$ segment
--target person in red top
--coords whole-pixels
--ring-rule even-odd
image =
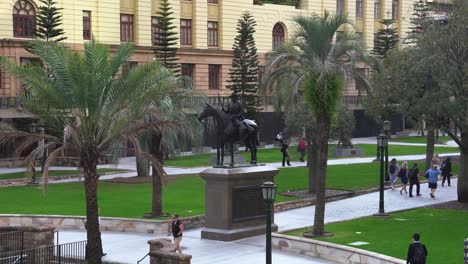
[[[305,139],[303,138],[299,141],[298,146],[298,151],[301,155],[300,160],[302,162],[306,161],[304,159],[306,151],[306,144],[307,146]]]

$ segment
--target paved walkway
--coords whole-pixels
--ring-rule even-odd
[[[201,229],[193,229],[185,232],[182,243],[184,252],[193,256],[192,264],[201,264],[221,263],[226,264],[243,264],[260,263],[264,262],[265,246],[265,237],[261,236],[230,242],[223,242],[207,240],[201,240],[200,235]],[[102,232],[105,251],[108,255],[104,259],[108,261],[114,261],[128,263],[134,263],[148,252],[149,247],[147,241],[158,237],[151,235],[109,232]],[[436,193],[436,199],[430,198],[426,183],[421,186],[422,196],[410,198],[406,195],[400,195],[399,191],[385,190],[385,206],[386,212],[391,212],[420,207],[433,204],[456,200],[457,179],[453,179],[451,187],[439,188]],[[327,203],[325,220],[327,223],[371,215],[378,211],[379,192],[372,193],[338,201]],[[280,231],[313,225],[314,206],[307,207],[275,213],[275,222],[279,227]],[[305,257],[274,251],[273,256],[273,263],[291,263],[298,264],[331,263],[320,259]],[[60,243],[63,243],[87,239],[84,231],[60,231]],[[150,263],[146,259],[144,263]]]

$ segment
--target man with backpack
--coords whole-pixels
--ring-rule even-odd
[[[406,264],[425,264],[426,262],[426,258],[428,254],[427,250],[424,244],[423,244],[418,240],[420,240],[420,236],[418,233],[414,233],[412,237],[413,237],[413,243],[410,244],[408,249],[407,260]]]

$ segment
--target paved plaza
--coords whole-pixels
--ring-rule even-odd
[[[248,264],[264,262],[265,252],[265,235],[231,242],[221,242],[201,239],[201,228],[185,231],[182,243],[184,252],[193,256],[192,264],[209,264],[213,263],[234,264]],[[128,233],[102,232],[105,251],[108,255],[103,260],[127,263],[135,263],[148,252],[149,247],[147,241],[151,239],[164,238],[152,235]],[[421,186],[422,196],[410,198],[406,195],[400,195],[399,191],[385,190],[385,206],[386,212],[392,212],[425,206],[433,204],[456,200],[457,179],[453,179],[451,187],[440,187],[436,193],[436,199],[430,198],[426,183]],[[379,192],[368,194],[333,202],[327,203],[325,221],[328,223],[372,215],[378,211]],[[314,206],[307,207],[275,213],[275,222],[281,231],[289,229],[309,226],[313,224]],[[289,263],[294,264],[311,263],[332,263],[319,259],[300,256],[274,251],[273,256],[273,263]],[[86,233],[82,231],[60,231],[60,243],[77,241],[86,239]],[[149,263],[148,259],[141,263]]]
[[[184,253],[193,255],[192,264],[220,263],[227,264],[240,264],[263,263],[265,258],[265,235],[231,242],[224,242],[201,239],[201,228],[186,230],[182,243]],[[131,233],[103,232],[102,235],[104,250],[108,255],[103,259],[107,261],[126,263],[135,263],[141,258],[148,253],[149,247],[146,241],[162,237],[152,235]],[[378,211],[379,192],[375,192],[338,201],[327,203],[325,221],[328,223],[372,215]],[[391,212],[420,207],[433,204],[456,200],[457,179],[452,179],[452,187],[438,188],[435,199],[431,199],[426,184],[421,186],[422,196],[410,198],[406,195],[400,195],[399,191],[385,190],[385,208],[387,212]],[[313,225],[314,205],[301,208],[275,213],[275,222],[281,231]],[[325,260],[273,251],[273,263],[309,264],[320,263],[332,263]],[[131,177],[136,176],[135,165],[135,158],[123,158],[118,165],[100,165],[101,168],[115,168],[133,170],[129,172],[100,176],[101,180],[111,179],[117,177]],[[86,239],[86,232],[80,231],[61,230],[59,239],[61,243],[73,242]],[[166,172],[170,175],[195,174],[207,169],[208,167],[187,168],[165,167]],[[373,162],[374,158],[358,158],[330,159],[328,165],[335,165],[365,163]],[[421,155],[391,156],[400,161],[408,161],[425,159],[425,154]],[[352,139],[354,144],[375,144],[375,138]],[[0,173],[5,173],[23,171],[25,168],[0,168]],[[391,142],[395,145],[402,145],[425,146],[425,144]],[[306,166],[305,162],[292,162],[292,167]],[[66,180],[54,181],[50,183],[59,183],[76,181],[79,179],[70,179]],[[281,162],[267,163],[267,165],[280,168]],[[440,154],[441,157],[459,155],[459,153]],[[54,170],[70,169],[70,167],[53,167]],[[141,263],[150,263],[148,257]]]

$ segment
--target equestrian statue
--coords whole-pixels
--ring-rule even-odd
[[[242,143],[251,151],[251,157],[250,164],[257,164],[256,153],[257,155],[258,137],[258,126],[253,120],[245,119],[242,105],[238,99],[237,94],[233,93],[230,97],[231,100],[225,110],[223,105],[221,105],[221,109],[215,107],[207,103],[202,112],[197,116],[200,121],[208,117],[213,117],[216,124],[217,148],[217,166],[223,166],[224,160],[224,150],[225,144],[229,143],[231,160],[230,167],[234,167],[234,143]]]

